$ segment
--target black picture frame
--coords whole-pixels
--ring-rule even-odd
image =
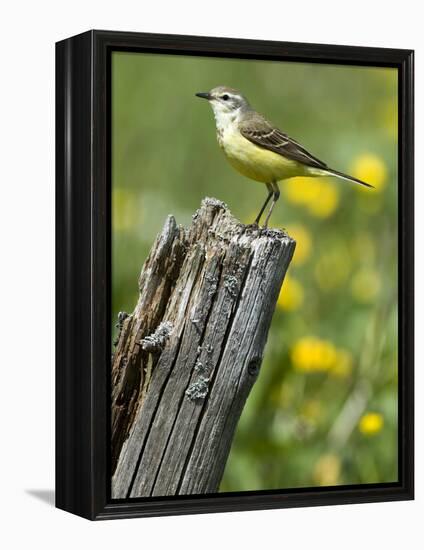
[[[413,287],[413,170],[414,152],[413,85],[413,51],[408,50],[277,42],[254,40],[100,31],[93,30],[56,43],[56,507],[92,520],[178,514],[217,512],[402,500],[412,499],[414,494],[413,347],[414,292]],[[392,67],[399,70],[399,178],[398,182],[399,264],[399,481],[394,483],[273,491],[256,491],[239,493],[111,501],[109,488],[110,340],[110,242],[111,238],[110,207],[110,52],[118,50],[180,55],[188,55]]]

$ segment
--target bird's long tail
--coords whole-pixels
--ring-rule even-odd
[[[328,168],[321,171],[323,176],[325,174],[334,176],[362,185],[370,188],[374,188],[374,186],[359,179],[336,170]]]

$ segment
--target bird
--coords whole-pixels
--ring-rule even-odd
[[[231,165],[244,176],[259,182],[265,183],[268,190],[268,195],[253,224],[257,226],[270,200],[272,199],[263,227],[267,227],[275,205],[280,196],[279,182],[293,177],[304,176],[312,177],[321,176],[334,176],[373,189],[372,185],[352,176],[329,167],[326,163],[310,153],[300,144],[252,108],[247,98],[239,91],[233,88],[225,86],[216,86],[208,92],[197,92],[196,96],[207,100],[211,106],[215,117],[217,141]]]

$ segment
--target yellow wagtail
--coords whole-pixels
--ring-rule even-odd
[[[229,87],[219,86],[206,93],[197,93],[196,96],[207,99],[212,107],[215,117],[218,142],[232,166],[242,174],[252,179],[266,184],[269,193],[254,223],[258,224],[265,209],[272,197],[273,199],[263,227],[267,226],[275,204],[280,196],[278,181],[299,176],[334,176],[369,187],[373,186],[356,178],[330,168],[327,164],[312,155],[297,142],[268,121],[263,116],[252,109],[247,99],[238,91]]]

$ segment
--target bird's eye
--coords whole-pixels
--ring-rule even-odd
[[[230,98],[229,97],[227,94],[223,94],[225,95],[222,95],[222,98],[225,102],[226,101]]]

